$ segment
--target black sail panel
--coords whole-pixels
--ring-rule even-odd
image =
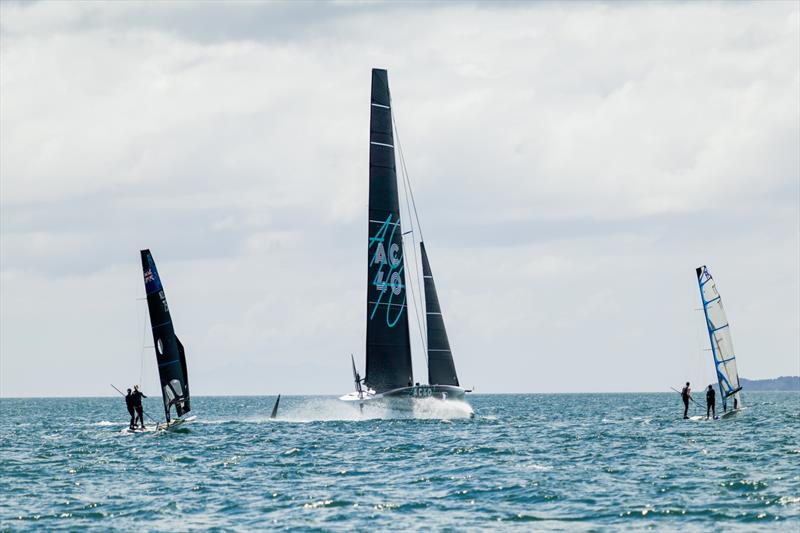
[[[177,415],[181,416],[190,410],[190,400],[185,355],[183,347],[175,335],[172,322],[163,287],[152,256],[149,250],[141,250],[141,257],[147,300],[160,379],[161,390],[166,414],[169,421],[170,406],[175,406]]]
[[[184,347],[177,336],[175,338],[179,354],[180,363],[183,374],[183,381],[185,385],[184,389],[186,393],[184,401],[180,401],[175,404],[178,416],[182,416],[190,410],[190,400],[188,392],[188,374]]]
[[[367,307],[366,365],[365,383],[378,393],[413,384],[409,329],[407,311],[403,248],[398,195],[389,90],[387,72],[381,69],[372,69],[372,84],[370,131],[368,272]]]
[[[460,386],[457,376],[447,334],[442,315],[437,293],[424,243],[420,243],[423,270],[426,310],[426,315],[428,350],[428,362],[429,384],[434,385],[445,385]]]

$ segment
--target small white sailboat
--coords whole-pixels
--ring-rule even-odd
[[[697,277],[705,316],[723,409],[723,416],[737,412],[742,406],[740,393],[742,389],[739,379],[735,353],[733,347],[730,326],[717,287],[706,265],[696,268]],[[728,412],[728,404],[730,398],[732,402],[732,409]]]
[[[464,401],[466,391],[459,383],[424,242],[419,241],[424,284],[425,348],[428,366],[428,384],[416,384],[413,377],[407,301],[407,272],[417,266],[404,255],[404,234],[401,225],[391,103],[387,71],[382,69],[372,69],[368,222],[369,226],[366,355],[366,376],[362,379],[351,356],[356,390],[339,398],[344,401],[356,402],[363,407],[365,403],[379,401],[386,403],[392,408],[404,409],[413,408],[415,400],[426,398]]]

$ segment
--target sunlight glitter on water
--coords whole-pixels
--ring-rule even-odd
[[[469,396],[478,416],[469,419],[468,406],[437,401],[420,403],[415,411],[364,410],[329,397],[284,397],[277,421],[268,419],[275,397],[193,398],[195,422],[175,432],[121,433],[129,423],[124,405],[116,398],[0,400],[0,530],[109,530],[264,529],[383,530],[444,529],[473,530],[670,530],[797,531],[800,524],[800,466],[796,460],[800,449],[799,396],[776,393],[748,394],[749,409],[736,417],[708,423],[682,421],[682,408],[670,394],[528,395]],[[158,413],[157,401],[146,400],[146,409]]]

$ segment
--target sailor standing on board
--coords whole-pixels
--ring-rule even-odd
[[[688,412],[689,402],[691,398],[691,394],[690,383],[686,381],[686,386],[682,389],[681,394],[684,405],[684,413],[683,418],[688,420]]]
[[[136,419],[134,421],[134,429],[136,424],[136,420],[137,418],[141,425],[141,429],[146,429],[143,420],[143,415],[142,398],[146,398],[148,397],[138,390],[138,385],[134,385],[134,391],[131,396],[133,405],[135,409],[136,413]]]
[[[707,420],[709,417],[709,413],[712,413],[714,418],[716,419],[715,408],[715,392],[712,385],[708,385],[706,393],[707,407]]]
[[[129,427],[131,430],[135,429],[135,412],[132,394],[130,387],[127,390],[127,395],[125,396],[126,406],[128,411],[130,415],[130,420]]]

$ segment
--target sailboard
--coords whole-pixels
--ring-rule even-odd
[[[191,416],[183,418],[176,418],[162,424],[158,424],[155,431],[172,431],[184,427],[184,426],[197,420],[197,416]]]
[[[138,427],[132,428],[126,427],[120,430],[120,433],[127,434],[137,434],[150,433],[154,432],[158,430],[158,426],[151,425],[143,429]]]
[[[185,349],[175,333],[170,312],[162,283],[150,250],[146,249],[140,251],[146,296],[160,381],[165,418],[164,428],[185,422],[180,418],[191,410],[187,367]],[[178,419],[173,420],[171,414],[173,408]]]
[[[721,297],[708,267],[706,265],[696,268],[696,272],[711,348],[723,409],[723,417],[742,408],[740,393],[742,389],[739,379],[735,352],[733,346],[730,325],[725,312]],[[732,402],[732,411],[728,411],[729,402]]]
[[[425,348],[428,364],[428,385],[421,385],[414,382],[407,298],[409,290],[413,290],[406,282],[409,269],[418,267],[404,255],[404,235],[414,231],[403,231],[399,197],[392,110],[387,70],[372,69],[370,111],[368,236],[367,251],[366,370],[362,380],[352,359],[355,391],[340,397],[344,401],[358,402],[363,408],[364,403],[377,400],[393,403],[392,409],[411,405],[415,399],[432,398],[447,400],[464,400],[466,390],[460,387],[425,246],[421,238],[419,243],[423,267],[425,307],[425,329],[428,342]],[[404,181],[403,186],[410,188],[410,183]]]

